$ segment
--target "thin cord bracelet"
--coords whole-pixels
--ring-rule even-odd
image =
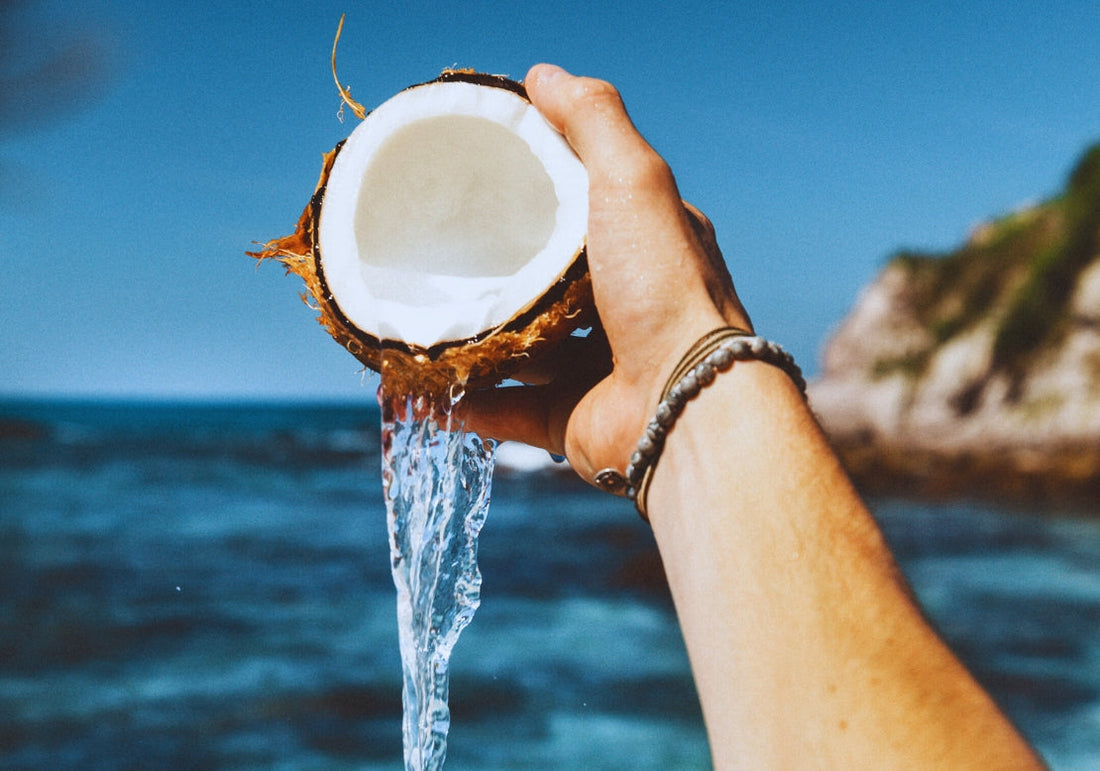
[[[613,468],[603,469],[595,477],[594,484],[604,491],[633,500],[640,515],[647,523],[646,497],[653,472],[664,446],[665,439],[688,403],[715,380],[717,374],[729,370],[734,361],[758,360],[778,367],[789,376],[805,398],[806,384],[801,371],[791,355],[775,343],[735,327],[723,327],[706,334],[694,343],[678,364],[664,387],[654,418],[650,421],[629,461],[625,475]]]

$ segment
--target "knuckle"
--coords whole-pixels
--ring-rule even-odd
[[[617,88],[607,81],[588,77],[580,77],[575,80],[573,87],[572,100],[578,109],[603,111],[609,108],[622,109],[622,101],[621,96]]]
[[[647,146],[640,148],[630,156],[629,160],[623,163],[618,170],[619,181],[625,186],[636,189],[647,189],[670,188],[674,187],[671,169],[665,160],[655,151]]]
[[[685,207],[695,220],[699,227],[706,233],[713,236],[715,232],[714,226],[711,220],[705,214],[692,204],[685,202]]]
[[[685,202],[684,206],[689,215],[692,226],[698,236],[706,243],[710,243],[716,241],[716,230],[711,220],[702,212],[697,208],[689,203]]]
[[[607,169],[611,176],[605,181],[612,185],[641,189],[670,185],[672,181],[672,172],[665,160],[636,132],[630,120],[620,93],[616,87],[607,81],[588,77],[575,78],[569,98],[572,110],[578,119],[577,124],[589,127],[598,125],[611,130],[600,134],[607,138],[613,137],[618,146],[613,169]]]

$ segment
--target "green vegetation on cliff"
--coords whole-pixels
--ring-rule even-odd
[[[1063,193],[1037,206],[1016,212],[980,228],[964,246],[948,254],[936,255],[904,252],[894,256],[892,263],[903,267],[909,274],[911,312],[930,333],[932,348],[879,364],[875,369],[881,374],[901,370],[918,377],[923,372],[936,347],[980,323],[993,322],[995,329],[990,375],[999,371],[1018,378],[1039,349],[1057,342],[1069,319],[1068,304],[1080,274],[1100,253],[1100,143],[1087,151],[1074,169]]]

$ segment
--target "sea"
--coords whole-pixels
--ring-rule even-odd
[[[0,401],[0,769],[401,769],[401,674],[381,482],[378,408],[367,398],[363,404],[183,403],[32,400]],[[510,444],[500,446],[490,509],[481,537],[482,605],[455,648],[451,664],[449,769],[708,769],[709,753],[691,672],[650,532],[626,502],[600,494],[537,451]],[[1100,511],[1048,510],[963,501],[932,503],[883,498],[869,502],[933,623],[1054,769],[1100,769]]]

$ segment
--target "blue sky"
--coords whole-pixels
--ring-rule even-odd
[[[27,0],[0,20],[21,43],[0,56],[0,256],[6,290],[0,309],[0,395],[67,395],[223,398],[372,398],[375,380],[360,378],[358,363],[329,339],[297,297],[301,283],[270,264],[257,270],[244,254],[252,243],[288,233],[315,185],[321,155],[353,128],[337,119],[339,100],[328,69],[331,43],[341,13],[348,14],[339,57],[341,78],[368,108],[454,64],[520,77],[539,60],[616,82],[641,130],[674,167],[683,195],[711,216],[738,287],[761,332],[785,344],[812,373],[824,340],[886,258],[899,248],[948,249],[960,242],[976,223],[1056,192],[1078,156],[1100,136],[1100,4],[1089,2],[719,2],[616,3],[585,0],[544,3],[311,2],[152,2]],[[38,66],[66,48],[77,61],[52,85],[23,89]]]

